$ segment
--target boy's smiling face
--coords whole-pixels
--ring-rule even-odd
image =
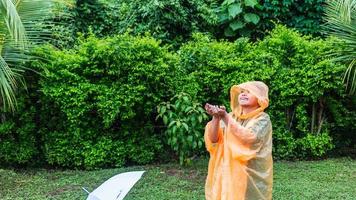
[[[257,97],[256,97],[247,90],[242,89],[242,90],[238,97],[239,104],[243,107],[253,107],[258,106],[258,101]]]

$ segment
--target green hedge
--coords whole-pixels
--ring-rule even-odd
[[[120,166],[126,163],[135,163],[142,164],[150,162],[155,159],[156,154],[162,150],[162,145],[159,132],[155,126],[155,108],[161,101],[168,100],[173,94],[176,86],[174,68],[177,58],[164,47],[160,47],[159,42],[149,37],[134,37],[127,35],[120,35],[115,37],[103,39],[98,39],[93,36],[81,40],[75,48],[68,50],[60,51],[50,47],[44,47],[36,52],[38,56],[45,57],[44,61],[33,62],[31,66],[43,75],[34,80],[39,83],[34,90],[36,102],[32,105],[40,111],[35,112],[24,107],[19,110],[16,117],[26,113],[30,124],[34,121],[38,122],[34,130],[26,127],[25,134],[39,137],[35,143],[32,138],[25,143],[32,141],[33,149],[39,146],[42,150],[41,157],[50,165],[69,167],[83,167],[88,168],[108,166]],[[14,155],[27,153],[17,152],[16,148],[9,148],[4,145],[12,141],[1,135],[0,145],[8,151],[1,151],[0,159],[10,163],[22,163],[25,155],[27,163],[35,158],[35,154],[24,155],[20,158],[14,157],[8,159],[12,154],[2,152],[13,152]],[[1,128],[7,134],[18,135],[16,125],[27,122],[18,122],[9,118],[5,124],[1,124]],[[7,132],[8,128],[12,128],[13,132]],[[20,95],[26,96],[26,92]]]
[[[206,101],[214,103],[224,103],[228,108],[229,104],[229,89],[232,85],[251,80],[260,80],[266,82],[270,89],[270,106],[267,112],[271,115],[274,131],[274,152],[275,158],[293,159],[298,158],[312,158],[324,156],[330,150],[341,141],[332,141],[333,138],[343,138],[350,143],[356,138],[350,133],[355,132],[355,127],[352,123],[352,118],[355,118],[354,98],[347,96],[342,83],[342,75],[346,68],[342,65],[332,62],[326,53],[338,47],[333,45],[333,39],[322,40],[304,36],[283,26],[278,26],[262,41],[253,44],[246,39],[239,39],[233,43],[215,41],[201,35],[196,35],[196,40],[188,43],[182,47],[179,53],[182,65],[189,75],[187,79],[191,80],[191,84],[186,85],[186,90],[197,97],[201,102]]]
[[[93,36],[80,39],[74,48],[66,50],[58,50],[49,46],[42,47],[35,52],[42,59],[29,63],[29,67],[38,71],[41,75],[28,71],[25,75],[28,85],[27,90],[19,91],[19,106],[15,114],[1,112],[0,137],[0,160],[2,164],[43,165],[89,168],[120,166],[127,164],[143,164],[165,159],[173,153],[173,158],[190,161],[187,157],[204,154],[205,150],[199,138],[206,121],[203,113],[197,108],[207,102],[229,106],[229,89],[232,85],[251,80],[263,80],[270,88],[270,106],[267,111],[270,115],[273,123],[274,157],[281,159],[306,159],[326,156],[332,148],[352,147],[354,139],[355,98],[346,96],[342,82],[342,75],[346,67],[332,61],[325,53],[339,47],[333,46],[333,39],[314,39],[300,34],[283,26],[278,26],[271,34],[262,41],[254,43],[242,38],[234,42],[216,41],[203,34],[195,34],[192,41],[185,44],[176,52],[171,52],[156,40],[149,36],[131,36],[126,34],[100,39]],[[194,119],[190,119],[189,112],[193,112]],[[190,138],[188,128],[195,136]],[[184,96],[172,96],[185,92]]]

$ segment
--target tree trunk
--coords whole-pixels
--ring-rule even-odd
[[[325,119],[323,116],[324,107],[323,100],[324,99],[320,99],[319,103],[320,107],[318,114],[318,127],[317,134],[319,134],[321,130],[323,123]]]
[[[311,131],[310,129],[311,133],[314,133],[315,127],[315,120],[316,116],[315,118],[316,112],[316,107],[315,103],[313,103],[312,108],[312,114],[311,127]]]

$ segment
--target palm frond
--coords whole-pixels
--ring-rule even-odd
[[[13,70],[9,67],[4,59],[0,56],[0,88],[1,102],[3,105],[4,109],[15,110],[16,102],[15,92],[18,86],[17,87],[17,82],[20,75]]]
[[[10,38],[12,38],[20,48],[25,48],[25,44],[27,40],[26,37],[26,32],[20,17],[15,6],[11,0],[0,0],[0,11],[4,18],[6,23],[9,34],[10,34]]]
[[[51,37],[51,28],[54,22],[50,20],[56,15],[64,14],[60,12],[64,4],[69,5],[73,5],[73,0],[0,0],[0,14],[3,15],[3,21],[0,20],[0,102],[4,107],[5,110],[9,109],[13,111],[15,108],[16,102],[15,93],[19,83],[24,86],[24,82],[21,75],[24,70],[23,64],[31,58],[30,54],[26,53],[33,45],[48,41]]]
[[[335,52],[334,56],[336,56],[335,60],[342,61],[349,64],[346,72],[344,78],[346,84],[350,94],[355,94],[356,80],[355,60],[356,58],[356,0],[330,0],[326,2],[325,13],[325,18],[326,22],[324,26],[327,33],[341,39],[340,41],[343,47]]]
[[[13,0],[26,31],[27,40],[32,44],[36,44],[40,43],[45,42],[51,39],[52,33],[52,28],[55,24],[52,19],[59,15],[63,16],[65,15],[63,11],[58,5],[69,4],[69,0]]]
[[[355,94],[356,86],[352,81],[354,81],[356,78],[355,67],[354,67],[356,64],[356,59],[354,59],[350,64],[347,69],[344,78],[344,82],[346,83],[347,89],[349,92],[350,90],[350,94]]]

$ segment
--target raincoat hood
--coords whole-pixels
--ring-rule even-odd
[[[269,104],[268,91],[268,86],[264,83],[260,81],[250,81],[237,85],[233,85],[230,90],[230,104],[233,116],[236,118],[241,119],[245,119],[250,118],[262,112],[267,108]],[[246,114],[242,114],[242,108],[240,104],[239,106],[239,101],[238,99],[239,95],[242,91],[243,90],[247,90],[258,99],[259,108],[251,112]]]

